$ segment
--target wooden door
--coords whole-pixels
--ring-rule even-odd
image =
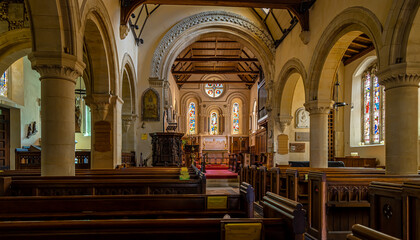
[[[9,169],[10,167],[10,158],[9,160],[10,152],[10,140],[9,142],[10,136],[10,113],[9,109],[4,108],[0,108],[0,169]]]

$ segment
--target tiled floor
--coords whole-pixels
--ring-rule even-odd
[[[206,191],[207,195],[232,195],[239,194],[239,188],[231,187],[207,187]]]

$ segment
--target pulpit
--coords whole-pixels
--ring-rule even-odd
[[[175,166],[180,167],[182,164],[182,141],[181,139],[184,134],[182,133],[167,132],[163,133],[164,132],[152,133],[150,135],[152,138],[152,143],[153,159],[152,166]]]

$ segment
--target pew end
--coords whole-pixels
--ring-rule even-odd
[[[347,235],[347,240],[401,240],[398,238],[396,238],[380,232],[375,230],[359,224],[355,224],[352,228],[352,233]]]
[[[306,211],[301,203],[294,201],[270,192],[267,192],[263,199],[263,212],[264,218],[284,218],[288,224],[293,230],[294,238],[292,239],[299,240],[303,240],[306,238],[304,237],[306,230]]]

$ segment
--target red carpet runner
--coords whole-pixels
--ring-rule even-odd
[[[234,173],[226,169],[206,169],[206,173],[205,174],[207,179],[236,179],[238,175],[237,173]]]

